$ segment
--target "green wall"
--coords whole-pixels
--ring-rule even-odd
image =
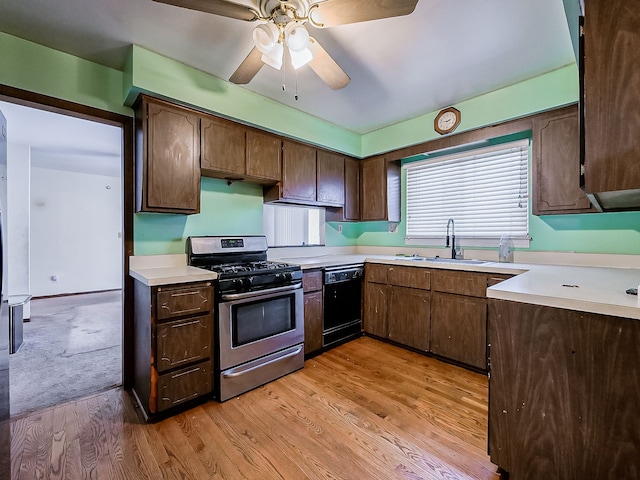
[[[133,115],[131,109],[123,105],[122,94],[123,72],[116,70],[58,51],[0,32],[0,83],[6,85],[125,115]]]
[[[361,136],[277,103],[174,61],[138,47],[132,47],[125,72],[121,72],[0,32],[0,83],[125,115],[131,115],[130,103],[137,93],[143,91],[180,100],[240,121],[356,156],[366,156],[435,139],[432,124],[437,111]],[[136,214],[134,221],[135,254],[183,253],[185,236],[203,234],[261,234],[262,190],[258,185],[235,183],[229,186],[223,181],[204,178],[202,182],[202,214],[191,216],[156,214]],[[532,250],[640,254],[640,212],[612,213],[531,217]],[[458,131],[468,130],[577,101],[577,70],[574,64],[555,71],[458,104],[463,119]],[[364,222],[357,224],[342,223],[342,233],[338,233],[338,224],[328,223],[326,235],[327,245],[379,245],[404,246],[404,222],[401,222],[397,233],[389,233],[386,222]],[[573,0],[565,0],[565,5],[573,6]]]

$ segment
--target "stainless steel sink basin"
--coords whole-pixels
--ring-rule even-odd
[[[412,260],[439,263],[462,264],[471,265],[475,265],[487,263],[487,261],[478,260],[474,259],[455,259],[439,257],[428,257],[414,256],[409,258]]]

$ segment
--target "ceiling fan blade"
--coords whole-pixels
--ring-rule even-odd
[[[337,90],[345,87],[350,82],[350,78],[324,49],[314,38],[309,38],[309,48],[314,56],[309,65],[318,76],[332,89]]]
[[[223,0],[152,0],[157,2],[214,14],[236,19],[248,21],[258,20],[257,12],[252,8]]]
[[[247,84],[252,80],[264,64],[261,59],[262,54],[255,46],[228,80],[235,84]]]
[[[318,3],[314,3],[310,8],[310,21],[314,26],[323,28],[355,23],[363,22],[391,17],[408,15],[413,12],[417,4],[418,0],[327,0]]]

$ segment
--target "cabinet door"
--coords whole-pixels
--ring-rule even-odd
[[[344,180],[345,184],[344,201],[344,209],[343,214],[345,220],[356,221],[360,220],[360,161],[352,158],[345,158],[345,173]]]
[[[258,179],[277,181],[281,181],[281,167],[282,143],[280,139],[272,135],[260,133],[249,129],[246,133],[246,171],[247,175]]]
[[[434,354],[482,369],[487,369],[487,322],[486,303],[485,299],[436,292],[432,292],[431,319],[431,350]]]
[[[310,354],[322,348],[323,344],[323,325],[323,295],[322,291],[311,292],[304,294],[304,306],[305,338],[304,342],[305,348],[305,354]]]
[[[283,144],[282,197],[286,199],[296,200],[316,203],[316,149],[305,145],[285,141]]]
[[[387,338],[387,288],[386,284],[375,283],[366,281],[364,289],[364,330],[368,333],[383,338]]]
[[[147,106],[146,153],[146,174],[142,187],[146,201],[142,206],[142,210],[155,211],[170,211],[178,213],[199,213],[200,203],[200,117],[195,112],[158,102],[145,102]]]
[[[401,344],[424,351],[429,351],[430,311],[430,292],[418,289],[389,286],[389,305],[387,314],[388,338]]]
[[[375,159],[365,160],[361,162],[361,196],[362,200],[361,205],[361,217],[362,221],[387,220],[387,191],[386,160],[382,158]]]
[[[333,206],[343,206],[345,202],[345,177],[344,170],[345,162],[343,156],[320,150],[317,153],[317,201],[322,204]]]
[[[535,215],[564,213],[576,213],[584,211],[592,211],[590,202],[580,187],[580,162],[579,139],[578,110],[576,105],[567,109],[563,109],[556,114],[549,114],[535,118],[533,126],[533,211]]]
[[[631,190],[640,188],[640,143],[638,139],[640,135],[640,76],[638,70],[640,57],[640,3],[623,0],[590,0],[584,2],[584,117],[585,189],[586,193],[610,192],[620,190]]]
[[[222,119],[215,118],[215,117],[206,116],[202,118],[201,130],[202,140],[202,152],[201,167],[206,175],[207,170],[214,172],[226,173],[241,177],[245,174],[245,152],[246,148],[245,141],[245,128]]]

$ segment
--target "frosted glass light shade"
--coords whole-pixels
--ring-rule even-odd
[[[282,43],[276,43],[273,47],[269,52],[263,54],[261,58],[263,62],[278,70],[282,67],[283,61],[284,49]]]
[[[295,51],[290,49],[291,61],[294,68],[297,69],[305,65],[310,62],[313,58],[312,52],[307,48],[300,51]]]
[[[253,31],[253,40],[255,45],[262,54],[267,54],[273,50],[278,43],[279,37],[279,31],[277,26],[272,23],[264,23],[256,26]]]
[[[307,48],[309,44],[309,33],[303,25],[297,22],[290,22],[285,28],[285,41],[289,49],[293,52],[300,52]]]

